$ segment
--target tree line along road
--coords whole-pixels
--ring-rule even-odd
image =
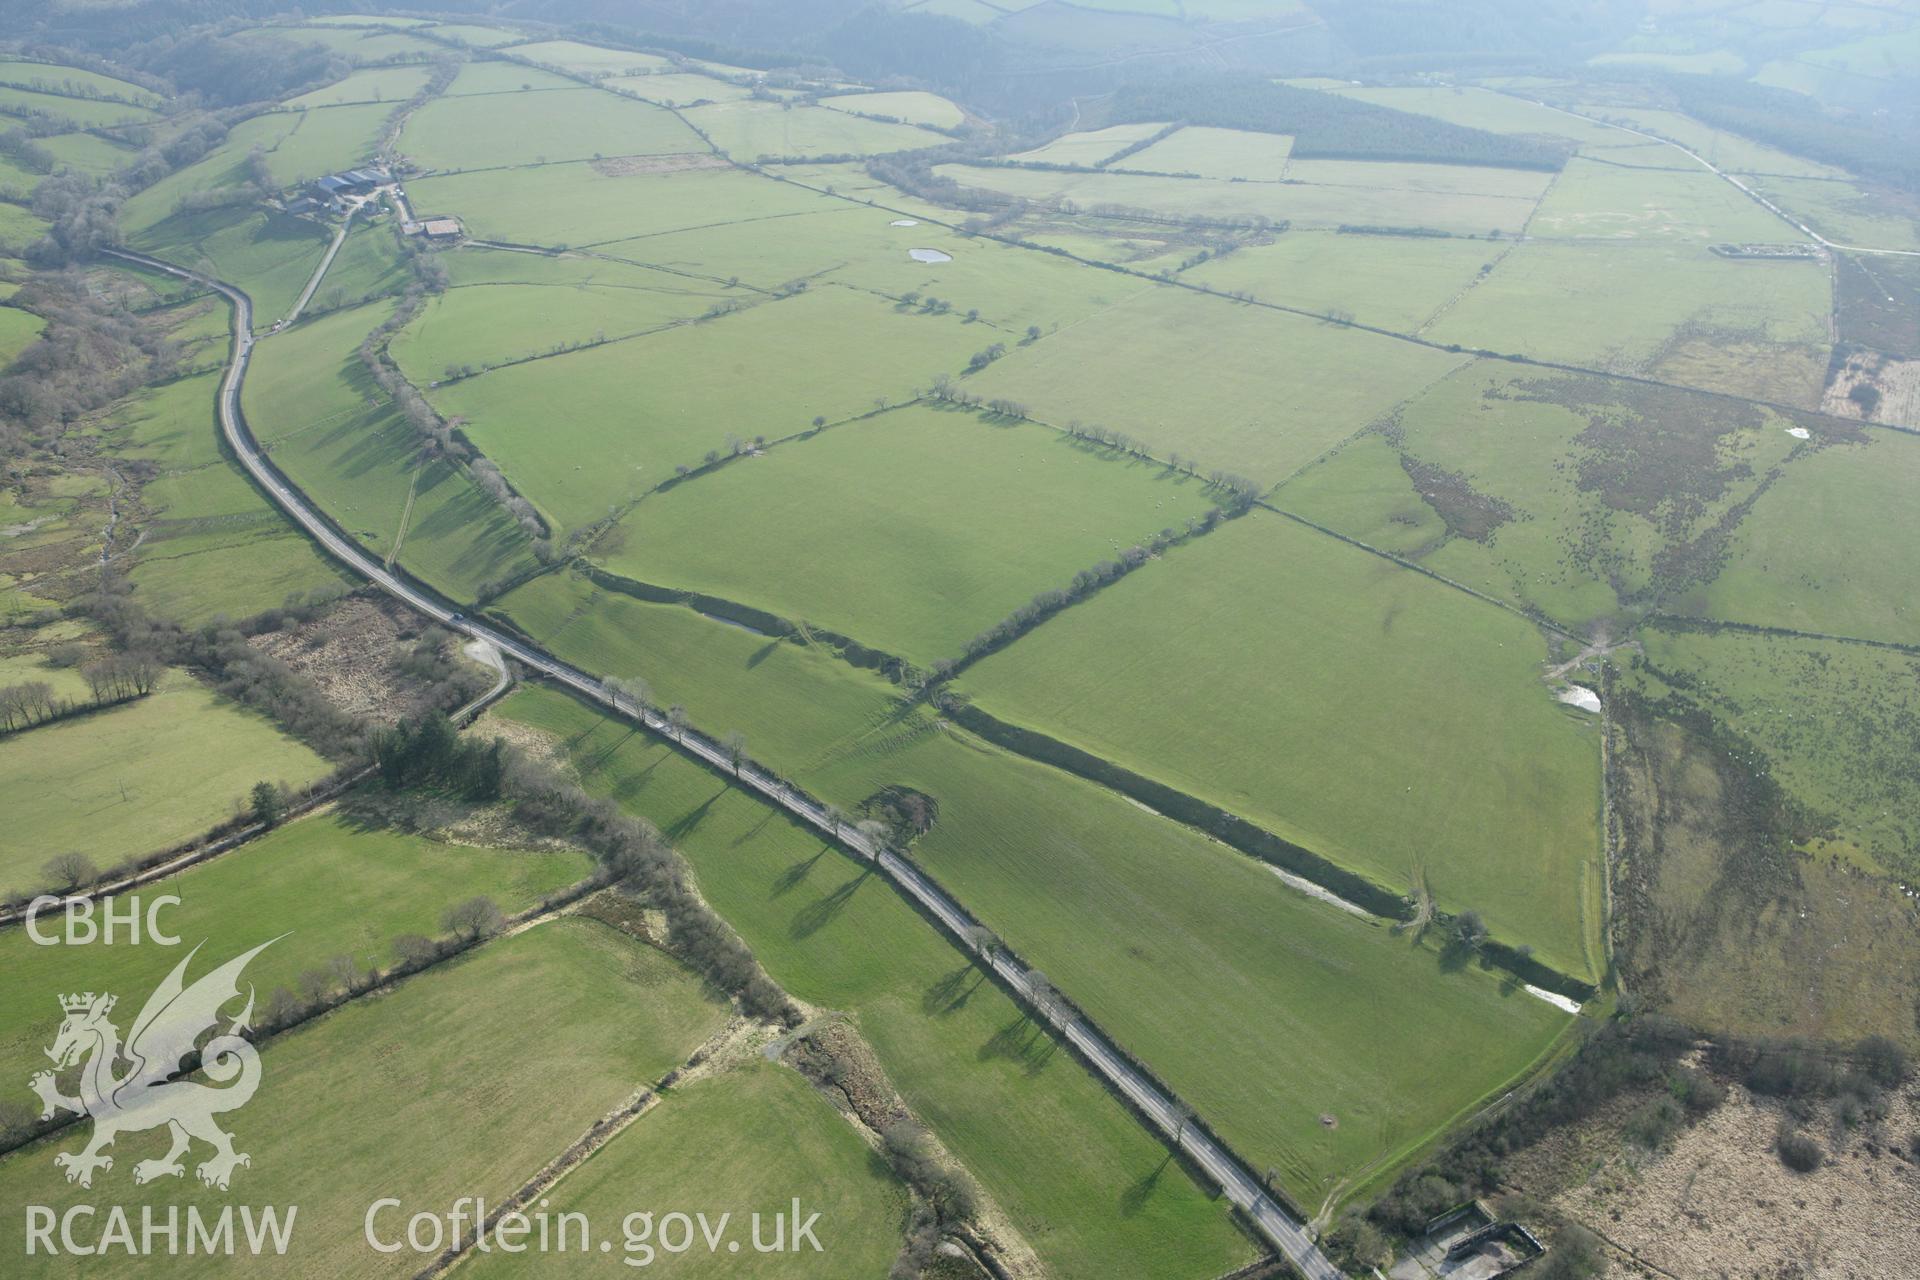
[[[951,897],[903,857],[829,817],[824,807],[745,760],[736,765],[729,749],[696,731],[670,724],[665,716],[609,692],[604,682],[500,630],[467,617],[428,589],[387,568],[338,530],[287,481],[259,450],[241,412],[241,390],[254,346],[251,299],[237,287],[148,256],[124,250],[105,249],[109,255],[219,291],[233,306],[233,334],[230,360],[219,389],[216,417],[223,437],[247,473],[278,508],[347,568],[448,628],[495,649],[599,705],[639,724],[823,834],[826,838],[879,868],[903,894],[947,929],[957,944],[987,967],[1161,1133],[1220,1185],[1227,1197],[1306,1280],[1346,1280],[1317,1244],[1305,1223],[1265,1189],[1236,1155],[1190,1119],[1180,1103],[1135,1065],[1086,1017],[1039,993],[1032,970],[982,940],[977,922]]]

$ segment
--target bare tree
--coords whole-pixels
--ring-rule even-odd
[[[829,827],[831,835],[837,839],[846,820],[846,814],[836,806],[829,804],[824,807],[823,815]]]
[[[668,709],[667,718],[670,731],[675,738],[684,741],[687,725],[687,714],[685,708],[678,704],[674,704]]]
[[[490,897],[480,895],[449,907],[442,917],[443,927],[468,941],[497,933],[505,924],[504,914]]]
[[[728,755],[731,766],[737,777],[740,775],[747,747],[745,734],[738,730],[728,732],[722,744]]]
[[[966,942],[989,961],[998,953],[1001,945],[1000,940],[990,929],[978,924],[973,924],[966,928],[964,936]]]
[[[48,860],[43,866],[43,871],[54,885],[69,891],[97,879],[99,875],[98,866],[86,855],[79,852],[66,852]]]

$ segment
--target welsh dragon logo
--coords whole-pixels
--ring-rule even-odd
[[[90,1188],[95,1169],[112,1169],[113,1158],[102,1153],[120,1134],[168,1127],[172,1146],[164,1157],[139,1161],[133,1169],[136,1184],[185,1173],[181,1161],[195,1138],[214,1147],[213,1155],[195,1169],[201,1182],[225,1190],[236,1167],[250,1164],[250,1157],[234,1149],[233,1136],[216,1125],[215,1116],[244,1107],[257,1090],[261,1072],[258,1051],[240,1034],[249,1029],[254,1003],[252,988],[237,1018],[219,1012],[239,995],[239,974],[273,939],[243,954],[186,986],[183,977],[199,946],[180,962],[147,1000],[123,1042],[110,1016],[117,997],[93,992],[59,997],[64,1017],[53,1045],[45,1051],[56,1069],[37,1073],[29,1083],[43,1103],[42,1120],[62,1110],[93,1119],[93,1135],[83,1150],[55,1155],[68,1181]],[[200,1073],[223,1088],[175,1077],[198,1044]],[[81,1063],[77,1097],[61,1094],[55,1074]],[[217,1033],[199,1046],[208,1031]]]

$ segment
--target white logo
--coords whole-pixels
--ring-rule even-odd
[[[219,1010],[240,995],[238,979],[246,964],[275,939],[254,948],[184,988],[183,977],[199,946],[179,963],[147,1000],[123,1044],[118,1029],[109,1019],[117,997],[93,992],[59,997],[65,1016],[53,1045],[45,1051],[56,1070],[36,1073],[29,1085],[43,1101],[42,1120],[64,1110],[93,1119],[93,1137],[82,1151],[55,1155],[68,1181],[90,1188],[95,1169],[112,1169],[113,1158],[101,1153],[122,1133],[168,1127],[172,1145],[164,1157],[139,1161],[133,1168],[136,1184],[185,1172],[180,1161],[195,1138],[214,1147],[214,1154],[195,1169],[201,1182],[226,1191],[234,1168],[251,1163],[248,1155],[234,1151],[233,1138],[214,1123],[214,1116],[244,1107],[257,1090],[261,1072],[258,1051],[240,1034],[249,1029],[254,1003],[252,988],[238,1017],[226,1017]],[[209,1030],[217,1033],[199,1049],[202,1074],[225,1087],[216,1088],[190,1080],[171,1078]],[[77,1097],[60,1094],[55,1073],[81,1063]]]

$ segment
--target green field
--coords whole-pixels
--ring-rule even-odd
[[[1494,596],[1528,607],[1578,631],[1618,636],[1638,612],[1664,601],[1686,600],[1717,572],[1730,533],[1768,475],[1796,450],[1792,419],[1733,400],[1604,379],[1565,375],[1517,376],[1504,364],[1489,361],[1463,369],[1403,407],[1379,432],[1362,437],[1284,486],[1274,498],[1280,507],[1376,546],[1413,557],[1424,567]]]
[[[1182,278],[1217,290],[1250,293],[1256,300],[1327,314],[1345,311],[1361,323],[1403,332],[1415,332],[1472,285],[1480,273],[1507,251],[1504,245],[1472,240],[1335,234],[1324,232],[1288,232],[1267,244],[1235,250],[1183,273]]]
[[[1556,136],[1590,147],[1608,147],[1635,142],[1631,135],[1519,97],[1474,86],[1428,87],[1361,87],[1342,82],[1324,86],[1329,92],[1405,112],[1432,116],[1458,125],[1503,134],[1527,134]]]
[[[1678,602],[1675,610],[1739,622],[1912,645],[1920,644],[1920,603],[1911,587],[1919,570],[1915,536],[1920,510],[1911,499],[1920,480],[1920,443],[1893,432],[1873,431],[1856,443],[1821,449],[1797,459],[1749,511],[1728,544],[1724,568],[1706,584],[1703,593]]]
[[[606,1113],[683,1059],[724,1022],[724,1007],[673,961],[596,922],[564,919],[491,944],[408,981],[389,996],[356,1003],[269,1044],[262,1056],[261,1089],[248,1108],[226,1120],[253,1163],[233,1174],[233,1193],[256,1205],[299,1205],[294,1243],[285,1256],[252,1259],[261,1274],[316,1277],[412,1274],[429,1259],[411,1253],[375,1254],[365,1242],[362,1223],[372,1202],[383,1196],[401,1197],[407,1210],[381,1220],[382,1229],[419,1208],[444,1213],[460,1195],[481,1195],[496,1204]],[[98,1175],[92,1192],[64,1183],[52,1163],[53,1151],[78,1146],[71,1131],[0,1159],[0,1193],[14,1202],[66,1206],[108,1193],[127,1205],[196,1203],[216,1213],[228,1196],[187,1179],[133,1185],[133,1157],[162,1154],[164,1137],[131,1134],[115,1146],[115,1169]],[[151,1274],[201,1275],[205,1263],[183,1255],[146,1264]],[[71,1274],[72,1261],[40,1257],[24,1264],[20,1275]]]
[[[124,98],[141,105],[152,107],[163,105],[160,96],[133,83],[97,72],[59,64],[8,58],[0,60],[0,83],[57,94],[94,93],[110,97]]]
[[[982,335],[981,344],[1020,335],[1031,324],[1047,330],[1074,322],[1152,286],[1146,279],[1091,268],[999,240],[966,236],[941,225],[836,200],[817,212],[728,223],[607,244],[598,251],[629,261],[656,264],[664,270],[693,272],[720,280],[737,279],[769,290],[795,279],[825,279],[897,298],[939,299],[962,316],[971,311],[999,331]],[[946,253],[950,262],[919,262],[909,255],[915,247]]]
[[[708,1251],[703,1240],[682,1254],[634,1250],[623,1255],[671,1277],[761,1276],[792,1280],[837,1280],[849,1276],[882,1275],[899,1249],[907,1207],[905,1191],[840,1114],[796,1071],[755,1058],[735,1069],[667,1092],[662,1103],[565,1179],[550,1196],[554,1212],[584,1211],[590,1220],[613,1225],[643,1206],[655,1206],[656,1217],[672,1212],[705,1213],[710,1226],[731,1212],[730,1241],[740,1252]],[[802,1219],[818,1211],[818,1249],[765,1256],[752,1252],[753,1215],[761,1215],[762,1242],[772,1243],[775,1216],[787,1212],[798,1193]],[[546,1275],[568,1268],[553,1257],[496,1253],[474,1262],[471,1273],[480,1278]]]
[[[1012,155],[1013,160],[1050,164],[1095,167],[1130,145],[1147,140],[1166,126],[1153,123],[1135,123],[1114,126],[1098,130],[1066,133],[1038,148]]]
[[[1546,648],[1525,621],[1280,519],[1255,513],[1109,588],[969,671],[962,682],[986,711],[1066,741],[1238,813],[1398,893],[1423,885],[1446,911],[1480,910],[1498,937],[1533,945],[1546,962],[1582,978],[1597,973],[1598,743],[1594,724],[1554,704],[1538,677]]]
[[[582,87],[576,80],[509,61],[473,61],[462,67],[445,93],[452,96],[473,94],[576,89]]]
[[[253,299],[255,327],[263,329],[289,312],[323,256],[330,237],[323,227],[279,213],[228,207],[203,212],[178,214],[155,224],[134,241],[141,250],[181,266],[200,271],[238,286]]]
[[[441,412],[466,419],[468,434],[528,497],[564,527],[583,524],[668,479],[678,465],[697,466],[708,451],[727,449],[727,436],[777,438],[804,430],[816,415],[833,421],[872,410],[877,396],[900,401],[929,386],[937,374],[957,372],[985,337],[972,337],[959,317],[899,315],[882,300],[847,289],[824,287],[697,325],[487,373],[437,390],[430,396]],[[830,343],[801,340],[829,334]]]
[[[1061,426],[1073,420],[1106,425],[1148,443],[1159,457],[1177,452],[1209,469],[1223,469],[1275,483],[1445,374],[1462,359],[1447,353],[1188,291],[1162,288],[1135,297],[1059,334],[1012,353],[982,374],[964,380],[968,390],[1025,403],[1037,416]]]
[[[384,67],[357,71],[330,85],[286,100],[284,105],[294,108],[319,107],[363,103],[399,103],[408,99],[428,82],[431,72],[423,67]]]
[[[262,1003],[278,988],[297,989],[302,972],[325,967],[334,956],[349,955],[362,970],[393,966],[392,939],[405,933],[441,937],[443,910],[474,895],[488,895],[506,912],[516,912],[585,877],[591,861],[576,851],[526,851],[444,843],[371,823],[364,814],[336,809],[294,823],[140,892],[149,905],[163,893],[181,898],[157,916],[161,928],[180,939],[180,951],[144,939],[139,945],[125,945],[123,923],[114,946],[38,946],[19,928],[0,934],[0,952],[15,979],[0,998],[0,1062],[23,1080],[45,1061],[40,1051],[54,1024],[54,991],[87,990],[121,992],[123,1005],[135,1006],[193,946],[204,946],[203,961],[235,955],[268,937],[285,935],[246,971]],[[56,936],[61,928],[57,915],[40,929]]]
[[[0,369],[11,363],[19,354],[39,338],[46,324],[39,315],[14,307],[0,307]]]
[[[928,125],[940,128],[954,128],[964,123],[965,113],[952,102],[935,94],[923,91],[896,91],[832,96],[822,99],[821,105],[855,114],[871,116],[888,116],[907,123]]]
[[[423,459],[418,435],[380,391],[355,354],[355,346],[388,313],[385,303],[337,312],[294,327],[262,343],[253,356],[242,402],[250,426],[277,466],[323,506],[345,530],[374,552],[394,559],[428,583],[459,599],[471,598],[481,585],[531,566],[529,540],[506,511],[475,486],[464,469],[445,459]]]
[[[507,93],[443,97],[425,105],[410,117],[399,143],[400,150],[421,167],[438,170],[490,169],[502,166],[618,156],[673,154],[706,150],[696,135],[664,110],[583,88],[570,91],[521,95]]]
[[[867,155],[921,148],[939,141],[938,137],[915,127],[863,119],[840,110],[755,101],[734,101],[687,109],[683,115],[724,153],[746,163],[767,156]]]
[[[503,714],[561,737],[589,786],[655,823],[694,866],[703,895],[737,928],[775,979],[799,999],[850,1012],[904,1098],[993,1196],[1051,1271],[1065,1280],[1095,1280],[1120,1274],[1218,1276],[1252,1259],[1255,1250],[1229,1222],[1224,1201],[1210,1201],[1157,1142],[1065,1052],[1036,1033],[1016,1006],[991,983],[974,981],[962,956],[896,895],[851,866],[814,836],[671,752],[551,691],[522,691],[501,704]]]
[[[1844,244],[1912,253],[1920,250],[1920,221],[1899,199],[1882,196],[1858,184],[1770,176],[1754,180],[1753,185],[1785,209],[1831,239]],[[1794,238],[1781,231],[1775,238]]]
[[[100,136],[87,133],[68,133],[35,139],[36,144],[53,154],[60,165],[90,173],[101,174],[110,172],[136,158],[132,150]]]
[[[1920,658],[1875,648],[1774,636],[1649,629],[1644,633],[1645,663],[1634,665],[1656,692],[1672,685],[1709,706],[1721,721],[1764,754],[1766,771],[1788,791],[1817,835],[1809,846],[1876,874],[1912,877],[1920,867],[1920,782],[1912,769],[1920,708]]]
[[[660,706],[684,705],[692,722],[717,733],[743,732],[751,756],[787,776],[799,776],[853,740],[884,731],[895,709],[895,689],[872,674],[855,670],[824,649],[789,643],[707,618],[688,607],[645,602],[612,590],[601,589],[574,572],[544,574],[502,598],[495,607],[517,627],[562,658],[598,675],[645,679]]]
[[[588,161],[517,170],[446,176],[409,182],[409,194],[419,210],[460,216],[474,236],[553,247],[582,247],[713,224],[818,211],[833,206],[827,197],[732,170],[714,169],[662,175],[605,173]]]
[[[1235,182],[1229,179],[1163,177],[1117,172],[1083,173],[942,164],[934,171],[963,185],[1036,201],[1057,201],[1080,211],[1116,205],[1158,218],[1245,221],[1262,218],[1303,228],[1332,228],[1344,224],[1430,228],[1459,236],[1520,233],[1535,210],[1534,195],[1438,192],[1406,184],[1405,170],[1434,167],[1362,164],[1359,174],[1327,171],[1340,181],[1288,183]],[[1472,172],[1502,175],[1500,183],[1510,171],[1480,170]]]
[[[592,76],[615,74],[638,69],[658,69],[672,66],[668,60],[657,55],[603,47],[567,40],[556,40],[515,46],[511,54],[514,58],[562,68],[579,74]]]
[[[1700,242],[1781,242],[1801,238],[1786,224],[1720,178],[1704,171],[1654,171],[1611,166],[1577,158],[1571,160],[1542,200],[1527,229],[1531,236],[1547,239],[1668,240]]]
[[[482,368],[550,352],[558,345],[622,338],[700,316],[730,295],[723,288],[673,275],[598,263],[607,284],[582,283],[573,285],[485,284],[454,288],[431,299],[422,315],[392,342],[393,357],[416,385],[424,386],[467,364]]]
[[[1203,177],[1268,181],[1278,180],[1287,170],[1293,140],[1287,136],[1208,127],[1188,127],[1122,160],[1118,167],[1156,172],[1193,173]]]
[[[1432,340],[1620,373],[1658,374],[1723,390],[1814,407],[1826,374],[1831,291],[1827,264],[1809,259],[1777,261],[1728,259],[1693,245],[1664,241],[1601,246],[1540,241],[1520,245],[1421,333]],[[1691,347],[1705,348],[1712,357],[1696,366],[1664,371]]]
[[[46,887],[42,864],[59,853],[83,852],[101,869],[197,835],[230,816],[245,792],[260,780],[303,785],[328,773],[327,763],[305,746],[283,735],[268,720],[212,693],[183,673],[173,672],[155,694],[127,704],[0,738],[0,775],[9,796],[8,820],[0,837],[0,893],[11,894]]]
[[[511,29],[467,24],[445,23],[433,25],[432,32],[435,37],[454,40],[479,48],[489,48],[512,44],[524,38],[524,33]]]
[[[73,128],[110,128],[123,125],[143,123],[158,119],[158,113],[146,107],[39,91],[0,84],[0,113],[10,116],[24,116],[29,119],[44,119]]]
[[[370,160],[393,107],[382,102],[315,108],[302,113],[293,129],[267,150],[267,166],[273,180],[286,188]]]
[[[1076,573],[1203,513],[1209,504],[1200,483],[1151,463],[1117,461],[1040,426],[1006,424],[965,411],[914,406],[825,432],[648,499],[623,523],[623,549],[604,558],[609,569],[654,584],[706,592],[834,631],[922,664],[959,657],[966,642],[1041,591],[1067,585]],[[940,476],[937,488],[915,487],[914,476]]]

